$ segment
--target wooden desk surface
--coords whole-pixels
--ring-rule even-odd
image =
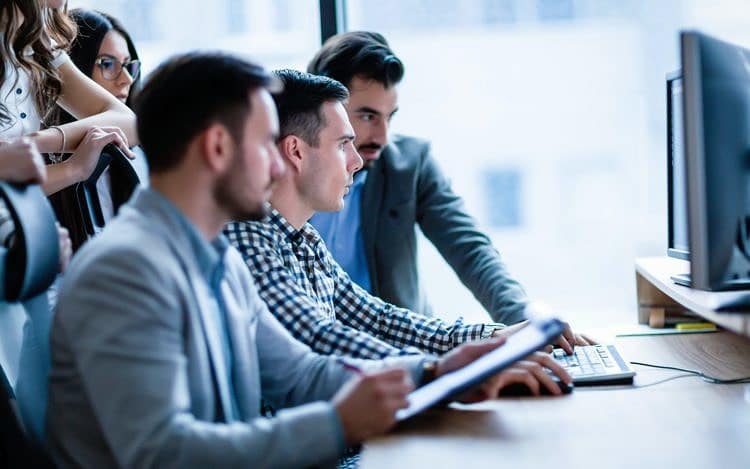
[[[635,386],[577,388],[571,395],[554,398],[514,398],[430,411],[403,424],[390,435],[370,442],[364,447],[361,468],[424,467],[436,468],[521,467],[674,468],[750,468],[750,384],[714,385],[682,373],[636,366]],[[617,339],[616,344],[626,360],[696,369],[723,378],[750,377],[750,340],[727,332],[670,336],[629,337]]]

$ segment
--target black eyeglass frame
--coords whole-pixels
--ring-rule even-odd
[[[95,59],[94,65],[100,68],[103,79],[111,81],[117,80],[122,74],[123,70],[127,70],[127,71],[134,82],[140,74],[141,66],[141,62],[137,59],[133,59],[123,62],[118,61],[117,58],[107,54],[102,54]],[[105,60],[111,60],[114,66],[116,64],[116,74],[113,76],[107,76],[108,72],[106,72],[102,62]],[[135,66],[134,72],[131,72],[130,66]]]

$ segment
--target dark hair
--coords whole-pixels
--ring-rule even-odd
[[[319,145],[319,132],[326,124],[322,111],[322,106],[325,102],[336,101],[342,102],[349,98],[348,90],[339,82],[330,78],[288,69],[273,71],[273,73],[283,85],[283,91],[275,95],[274,99],[278,112],[280,128],[280,139],[290,135],[298,136],[311,146],[315,147]]]
[[[135,107],[138,134],[152,173],[160,173],[173,168],[179,164],[189,142],[204,129],[217,122],[225,125],[235,142],[242,142],[243,125],[250,111],[250,94],[258,88],[266,88],[273,92],[276,82],[263,67],[225,53],[193,52],[176,56],[163,63],[153,72],[136,98]]]
[[[75,25],[67,16],[67,4],[61,9],[55,9],[43,6],[41,1],[11,0],[2,0],[0,4],[0,23],[4,28],[0,45],[0,84],[6,75],[6,68],[23,69],[29,74],[34,103],[43,120],[61,93],[62,83],[59,73],[52,64],[56,50],[67,50],[76,33]],[[9,115],[6,105],[0,100],[0,126],[12,122],[13,117]],[[31,57],[23,54],[28,46],[34,53]]]
[[[105,13],[93,10],[75,9],[70,12],[71,18],[75,21],[78,27],[78,35],[71,45],[70,56],[74,64],[86,75],[90,77],[93,75],[94,65],[99,53],[102,42],[107,33],[114,30],[125,39],[131,60],[139,59],[135,46],[130,36],[119,21],[113,17]],[[140,74],[131,85],[130,94],[126,102],[127,106],[132,108],[133,97],[140,83]]]
[[[397,84],[402,80],[404,72],[404,65],[391,49],[385,38],[380,33],[361,31],[354,31],[341,34],[329,38],[317,53],[308,66],[307,71],[312,74],[327,76],[349,86],[353,77],[358,76],[377,81],[387,88]]]

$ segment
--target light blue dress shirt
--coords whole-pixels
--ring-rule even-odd
[[[181,222],[186,233],[196,258],[199,267],[214,297],[212,313],[216,322],[220,325],[219,332],[222,348],[222,356],[227,372],[227,376],[217,376],[216,379],[227,381],[229,392],[230,408],[223,410],[226,422],[236,421],[240,419],[240,414],[233,377],[234,366],[232,357],[233,353],[227,316],[227,310],[221,286],[225,276],[224,258],[229,244],[225,237],[221,235],[211,242],[207,242],[190,222],[177,210],[170,204],[165,204]]]
[[[368,172],[364,170],[356,173],[349,193],[344,199],[344,208],[338,212],[318,212],[309,221],[320,234],[333,258],[338,262],[349,275],[351,279],[366,291],[372,293],[368,262],[366,258],[361,227],[361,202],[362,192]]]

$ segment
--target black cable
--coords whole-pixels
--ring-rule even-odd
[[[704,373],[699,371],[675,367],[669,366],[651,364],[640,362],[630,362],[631,364],[636,365],[661,369],[684,372],[700,377],[703,380],[712,384],[731,384],[750,383],[750,376],[741,378],[729,379],[722,379],[709,376]]]

